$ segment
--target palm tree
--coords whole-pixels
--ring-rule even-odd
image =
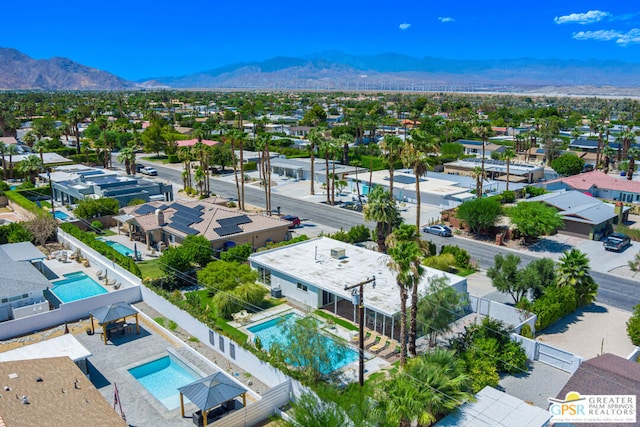
[[[416,356],[417,327],[418,305],[419,300],[418,285],[422,278],[424,271],[421,264],[425,257],[430,256],[429,243],[421,239],[419,227],[406,224],[400,224],[387,238],[385,242],[390,250],[395,247],[401,242],[406,241],[413,242],[417,244],[421,252],[421,256],[413,261],[418,264],[413,266],[414,270],[418,275],[414,276],[411,284],[410,323],[409,329],[408,350],[410,355]]]
[[[44,140],[39,140],[34,143],[32,147],[40,156],[40,158],[42,165],[44,165],[44,161],[43,154],[46,148],[46,144]]]
[[[483,182],[486,177],[485,171],[480,167],[475,166],[471,172],[471,176],[475,179],[476,183],[476,197],[479,198],[483,197]]]
[[[616,150],[615,150],[611,147],[607,145],[603,150],[604,159],[604,163],[603,170],[605,174],[609,172],[610,162],[611,164],[611,158],[616,154]]]
[[[625,130],[624,130],[620,136],[624,142],[621,144],[619,144],[618,157],[618,162],[620,162],[622,158],[626,158],[628,154],[628,151],[631,147],[631,142],[634,141],[636,136],[632,129],[633,125],[629,124]],[[620,152],[620,146],[622,146],[622,152]]]
[[[34,176],[35,172],[41,170],[43,166],[39,157],[35,155],[29,155],[20,162],[18,166],[18,170],[24,175],[28,176],[30,182],[33,183],[34,181]]]
[[[268,134],[262,133],[256,137],[256,149],[260,150],[261,153],[260,170],[265,193],[265,209],[268,215],[271,215],[271,191],[270,168],[270,152],[269,145],[272,137]]]
[[[506,191],[509,191],[510,171],[510,161],[516,157],[516,152],[511,148],[507,148],[502,154],[502,158],[506,163],[507,172],[506,187]]]
[[[2,159],[3,179],[3,180],[7,180],[6,171],[5,158],[5,154],[7,151],[8,145],[3,143],[4,142],[0,142],[0,151]]]
[[[330,172],[329,163],[329,159],[334,159],[339,148],[336,142],[333,138],[327,138],[322,141],[322,144],[320,148],[324,155],[325,161],[326,190],[327,192],[327,204],[333,204],[335,198],[332,198],[333,178]]]
[[[135,167],[136,155],[134,147],[127,146],[120,151],[117,158],[118,161],[124,163],[127,175],[131,175],[133,170],[135,174]]]
[[[408,291],[412,286],[416,286],[422,276],[423,272],[420,262],[422,258],[422,253],[418,244],[414,241],[400,241],[393,247],[389,248],[389,267],[396,272],[396,282],[400,296],[400,340],[401,346],[400,365],[403,369],[407,360],[407,314],[406,306]]]
[[[182,171],[184,187],[192,187],[191,172],[191,154],[190,147],[185,146],[179,148],[177,152],[179,158],[183,163],[183,173]]]
[[[586,254],[575,248],[570,251],[567,251],[560,257],[557,272],[557,286],[572,286],[576,291],[579,306],[583,306],[591,304],[596,298],[598,286],[590,275],[589,259]]]
[[[238,206],[240,210],[244,210],[244,175],[243,154],[245,134],[240,130],[234,129],[227,133],[231,145],[233,161],[232,161],[236,185],[238,197]],[[236,147],[240,153],[240,176],[241,186],[238,179],[237,160],[235,154]]]
[[[404,145],[400,154],[403,165],[412,169],[414,173],[415,177],[416,207],[416,228],[420,229],[421,198],[420,185],[421,178],[427,171],[430,167],[426,151],[432,151],[434,146],[433,144],[428,144],[423,140],[418,139],[414,141],[407,140]],[[422,132],[416,129],[412,131],[412,137],[423,138],[417,136]]]
[[[472,128],[473,131],[477,136],[481,138],[482,144],[481,164],[482,176],[485,176],[485,165],[486,147],[487,139],[491,136],[492,132],[490,124],[486,122],[476,121]],[[482,194],[482,182],[480,182],[480,194]]]
[[[394,174],[394,164],[396,160],[398,154],[401,148],[403,143],[402,139],[397,136],[393,135],[386,135],[383,140],[380,146],[383,151],[383,155],[387,160],[389,164],[389,191],[393,198]]]
[[[10,179],[14,179],[13,172],[13,168],[14,166],[12,160],[13,155],[17,155],[19,153],[15,144],[7,144],[6,148],[5,153],[9,155],[9,163],[10,175]],[[4,160],[3,163],[4,165]]]
[[[633,179],[633,175],[635,171],[635,161],[636,159],[640,159],[640,148],[636,147],[631,147],[628,151],[629,162],[628,167],[627,176],[627,180],[631,180]]]
[[[199,190],[199,195],[202,196],[203,194],[204,180],[205,182],[206,176],[204,170],[202,166],[198,165],[195,170],[194,176],[194,180]]]
[[[395,203],[391,197],[389,192],[385,191],[382,187],[374,187],[369,194],[368,202],[364,207],[363,211],[365,220],[376,222],[376,239],[378,247],[378,251],[386,254],[387,248],[385,240],[390,233],[393,227],[401,222],[401,218]]]
[[[310,195],[315,195],[314,183],[315,181],[315,151],[317,147],[321,146],[325,138],[324,139],[323,131],[324,129],[318,127],[311,129],[308,135],[308,139],[310,142],[310,171],[311,175],[310,184]]]

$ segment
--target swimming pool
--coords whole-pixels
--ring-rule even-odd
[[[60,219],[64,221],[64,220],[68,219],[69,215],[68,216],[65,212],[59,211],[55,211],[53,215],[54,215],[55,218]]]
[[[130,256],[135,252],[127,247],[120,243],[104,239],[99,239],[123,255],[128,256],[126,257]]]
[[[180,407],[180,399],[178,389],[201,378],[201,377],[185,364],[173,356],[169,355],[127,370],[147,391],[148,391],[168,409],[172,410]],[[188,402],[185,396],[184,400]]]
[[[61,302],[66,303],[102,294],[109,292],[98,283],[83,272],[64,274],[65,279],[59,280],[51,283],[54,285],[51,290]]]
[[[285,347],[289,347],[289,337],[284,331],[283,326],[283,322],[291,324],[301,317],[291,312],[290,314],[270,320],[252,327],[246,329],[254,335],[254,339],[258,336],[263,347],[268,350],[272,344],[277,342]],[[349,364],[358,360],[359,355],[357,351],[345,346],[344,347],[339,344],[335,340],[323,334],[321,340],[323,347],[329,348],[330,360],[330,366],[321,370],[323,374],[328,374]]]

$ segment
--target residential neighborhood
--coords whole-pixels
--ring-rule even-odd
[[[575,99],[569,111],[563,99],[536,99],[538,110],[514,106],[507,118],[502,97],[402,95],[402,103],[390,95],[359,93],[270,94],[148,91],[143,94],[120,94],[85,112],[79,104],[62,113],[48,109],[64,96],[55,93],[32,114],[18,108],[20,98],[0,97],[1,128],[0,255],[2,284],[0,307],[0,372],[5,381],[0,416],[5,425],[51,425],[38,414],[47,411],[70,425],[148,425],[276,426],[304,425],[305,415],[330,425],[476,425],[549,426],[559,420],[556,405],[575,396],[608,395],[640,396],[637,368],[640,340],[640,228],[639,119],[635,102]],[[593,170],[587,170],[584,154],[593,155]],[[515,97],[508,102],[530,106],[530,101]],[[74,420],[56,402],[75,413]]]

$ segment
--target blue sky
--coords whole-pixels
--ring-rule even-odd
[[[6,1],[2,6],[3,19],[0,28],[0,47],[15,48],[34,58],[41,59],[60,56],[131,79],[183,75],[237,62],[262,60],[277,56],[302,56],[328,50],[338,50],[353,54],[370,54],[394,52],[420,57],[428,56],[461,59],[535,58],[614,59],[640,63],[640,6],[636,0],[596,1],[584,0],[516,0],[459,1],[407,0],[400,2],[381,0],[268,1],[190,0],[175,1],[157,0],[61,1]]]

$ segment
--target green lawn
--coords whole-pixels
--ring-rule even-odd
[[[150,259],[152,260],[147,260],[137,263],[137,264],[140,269],[142,277],[150,277],[154,279],[159,278],[165,276],[164,272],[160,269],[159,259]]]
[[[322,310],[317,310],[313,313],[320,317],[331,320],[336,324],[349,330],[356,331],[360,330],[357,326],[350,322],[342,318],[334,316]]]

